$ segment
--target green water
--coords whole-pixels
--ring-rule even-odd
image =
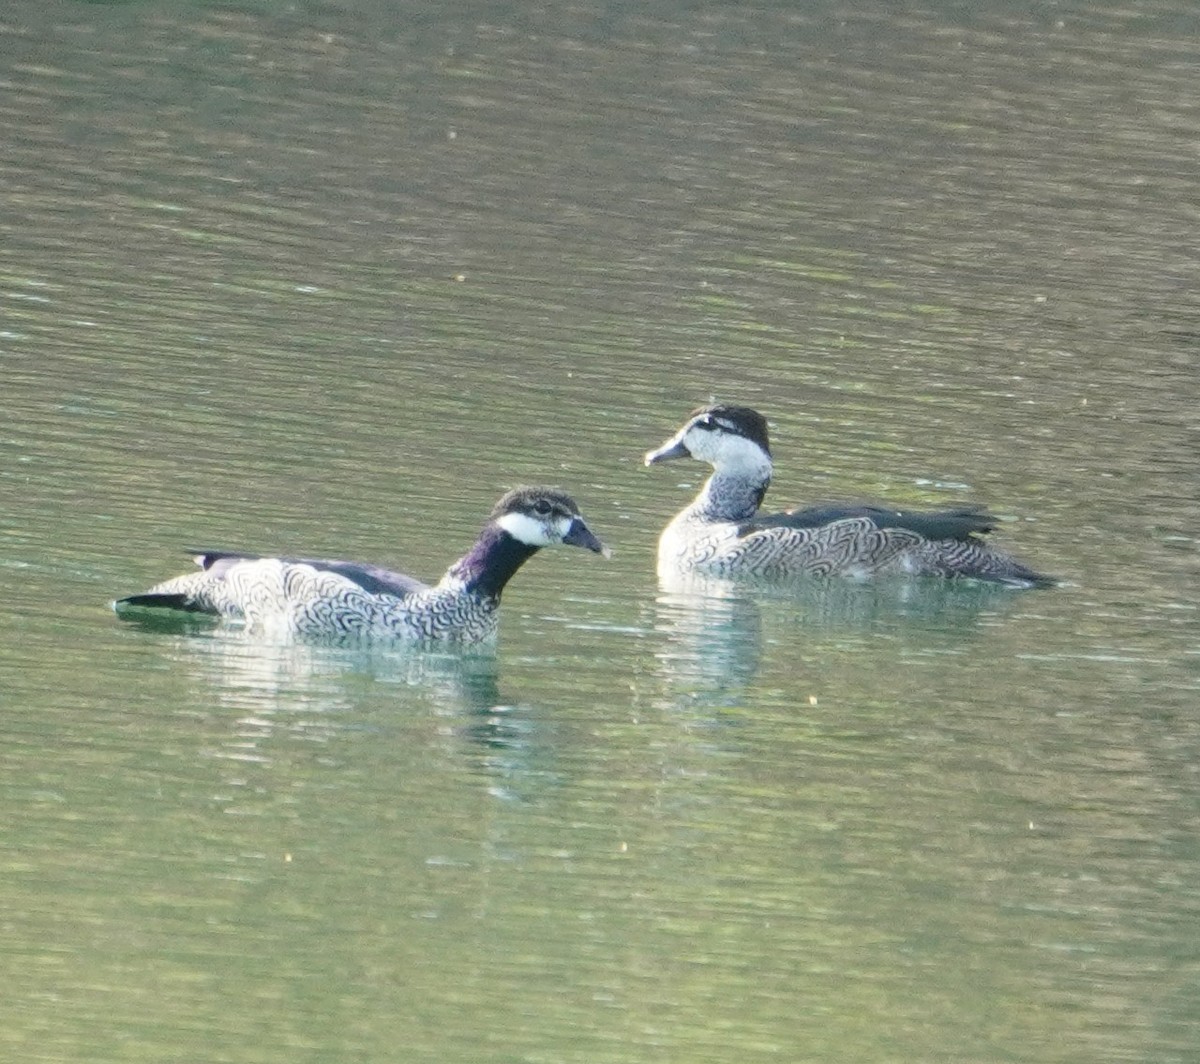
[[[889,6],[418,6],[375,3],[92,5],[16,1],[0,17],[0,186],[0,795],[0,1056],[12,1061],[706,1061],[1187,1062],[1200,1046],[1200,786],[1196,336],[1193,169],[1196,14],[1188,4],[1001,6],[980,17],[949,3],[900,16]],[[1066,585],[1020,595],[916,585],[677,590],[655,586],[654,539],[700,483],[700,468],[642,469],[640,456],[711,395],[759,406],[772,420],[776,505],[865,496],[912,505],[985,501],[1005,518],[999,541]],[[107,603],[187,567],[186,547],[219,547],[358,557],[434,579],[465,546],[502,490],[531,480],[567,487],[615,557],[543,551],[507,590],[495,655],[270,646],[213,626],[121,624]]]

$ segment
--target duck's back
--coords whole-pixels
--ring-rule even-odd
[[[739,522],[705,521],[701,515],[685,510],[664,530],[659,549],[659,572],[698,571],[720,576],[782,577],[787,576],[841,576],[863,578],[892,575],[964,577],[1028,586],[1053,582],[978,538],[993,527],[995,520],[978,506],[942,511],[910,512],[865,506],[816,507]]]
[[[320,571],[329,571],[345,578],[369,593],[390,595],[401,598],[429,587],[425,583],[411,576],[373,564],[337,559],[321,559],[298,557],[284,557],[277,560],[290,564],[305,565]],[[193,551],[195,560],[202,570],[222,579],[233,567],[242,563],[263,560],[261,555],[222,551]]]
[[[211,613],[243,622],[251,629],[273,635],[327,638],[476,641],[490,637],[496,629],[495,603],[464,593],[461,588],[445,581],[434,588],[382,568],[354,563],[313,563],[307,560],[214,554],[202,558],[203,570],[164,581],[142,594],[122,599],[123,607],[162,606]],[[361,575],[368,570],[379,575],[369,580]],[[344,574],[348,567],[359,579]],[[405,595],[393,594],[391,589],[404,590]]]

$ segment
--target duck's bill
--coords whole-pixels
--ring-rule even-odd
[[[659,463],[672,460],[691,457],[690,452],[681,440],[673,439],[657,449],[647,452],[644,457],[644,464],[648,466]]]
[[[581,519],[575,518],[572,523],[566,535],[563,539],[563,543],[584,548],[608,558],[611,557],[611,550],[598,539]]]

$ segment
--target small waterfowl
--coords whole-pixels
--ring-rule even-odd
[[[940,511],[895,510],[871,505],[831,505],[765,515],[758,513],[770,483],[772,468],[766,419],[754,409],[717,403],[695,410],[671,440],[644,455],[647,466],[688,456],[710,464],[714,471],[694,501],[669,522],[659,540],[658,569],[661,576],[697,571],[724,577],[744,576],[835,575],[866,577],[889,574],[971,578],[1021,587],[1053,585],[1054,581],[987,545],[980,537],[997,523],[981,506],[966,506]]]
[[[195,556],[201,571],[176,577],[113,603],[118,612],[133,608],[157,607],[209,613],[244,621],[250,628],[282,636],[374,640],[478,642],[494,635],[501,592],[520,566],[543,547],[564,543],[609,556],[608,550],[590,531],[573,499],[555,488],[522,487],[505,494],[497,503],[471,549],[453,564],[437,584],[429,587],[413,577],[368,564],[330,559],[284,558],[210,551]]]

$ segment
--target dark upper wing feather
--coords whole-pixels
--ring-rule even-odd
[[[968,505],[940,511],[909,511],[862,504],[845,505],[836,504],[817,506],[754,518],[741,524],[738,529],[739,537],[772,528],[809,529],[848,519],[869,519],[879,528],[903,528],[931,540],[964,540],[993,530],[997,520],[980,505]]]

